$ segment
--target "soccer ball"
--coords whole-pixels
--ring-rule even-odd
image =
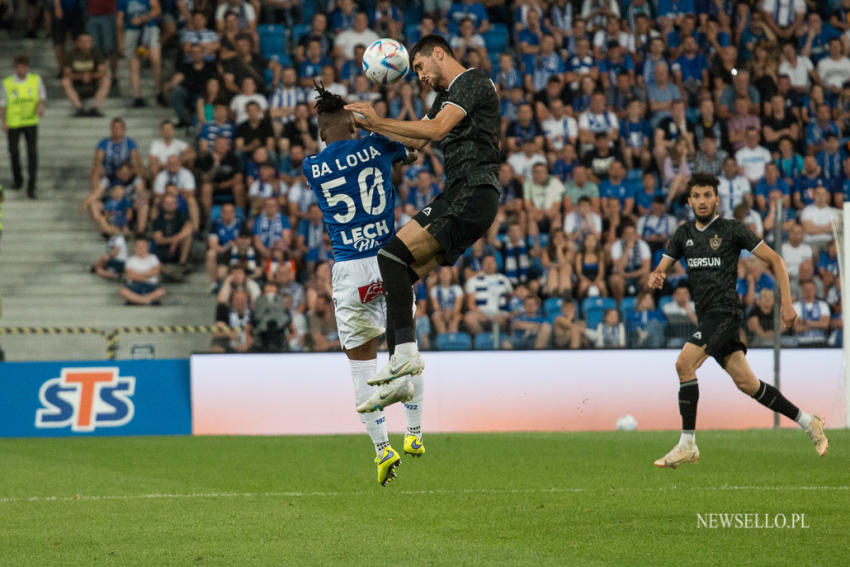
[[[618,430],[623,431],[633,431],[637,429],[637,421],[633,415],[627,414],[618,418],[616,422],[616,426]]]
[[[366,76],[377,85],[384,86],[394,83],[406,76],[409,70],[409,56],[405,47],[397,41],[389,38],[382,38],[369,45],[364,52],[362,66]]]

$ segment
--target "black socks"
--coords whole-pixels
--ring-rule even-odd
[[[760,386],[757,392],[752,397],[757,401],[768,408],[781,414],[795,421],[799,413],[799,408],[792,403],[777,389],[773,386],[760,381]]]
[[[687,382],[680,383],[680,388],[678,394],[678,398],[679,408],[682,419],[682,431],[694,431],[695,429],[697,410],[697,404],[699,397],[698,380],[694,379]]]

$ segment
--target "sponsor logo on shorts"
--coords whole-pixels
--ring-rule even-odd
[[[424,215],[429,216],[430,216],[431,212],[431,207],[427,207],[422,210],[422,211]]]
[[[358,287],[358,293],[362,304],[363,303],[368,303],[384,295],[384,290],[382,281],[378,281],[362,286]]]
[[[698,339],[701,340],[702,338],[701,331],[697,331],[692,335],[694,339]]]

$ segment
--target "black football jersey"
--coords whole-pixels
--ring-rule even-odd
[[[696,225],[696,221],[690,221],[680,225],[670,240],[665,255],[675,260],[684,257],[698,318],[709,312],[721,312],[734,313],[741,317],[741,307],[736,288],[737,282],[737,265],[741,250],[753,251],[763,241],[739,221],[717,217],[701,230]]]
[[[426,117],[433,119],[445,105],[452,104],[464,110],[465,116],[446,136],[440,143],[444,156],[445,164],[446,184],[449,188],[458,181],[463,181],[471,185],[492,184],[498,187],[499,149],[499,141],[501,120],[500,113],[500,103],[495,86],[489,76],[476,69],[469,69],[456,77],[447,89],[438,92],[433,104]]]

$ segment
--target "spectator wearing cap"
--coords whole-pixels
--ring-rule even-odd
[[[159,305],[160,301],[166,294],[166,290],[159,284],[161,265],[157,256],[149,253],[149,242],[144,239],[137,239],[134,245],[134,255],[129,257],[126,262],[124,272],[126,285],[120,289],[119,293],[125,300],[127,304],[138,305]]]
[[[87,116],[102,117],[103,113],[99,109],[109,92],[111,81],[105,65],[105,58],[100,51],[93,49],[93,41],[90,35],[83,33],[77,37],[74,49],[64,58],[62,85],[65,93],[75,110],[75,116]],[[91,109],[84,109],[82,100],[93,98],[93,103]]]
[[[39,75],[29,72],[29,58],[24,55],[17,55],[14,60],[14,73],[4,79],[0,93],[0,122],[3,131],[7,134],[7,138],[13,177],[12,189],[20,189],[23,185],[19,148],[20,136],[25,137],[28,169],[27,196],[32,199],[36,199],[36,189],[38,162],[37,133],[39,120],[43,116],[46,99],[46,91],[43,80]]]

